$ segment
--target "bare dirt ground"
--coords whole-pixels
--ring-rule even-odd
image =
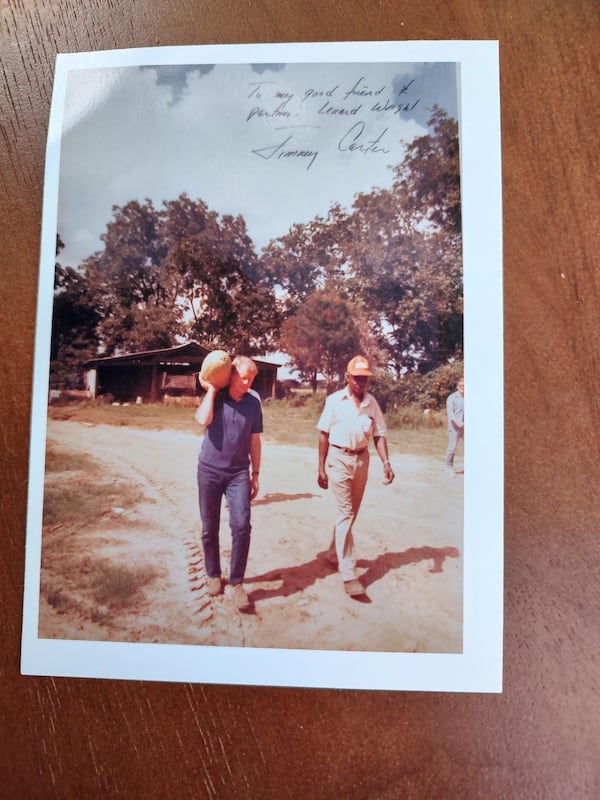
[[[368,488],[354,529],[358,572],[367,594],[362,602],[345,595],[340,577],[324,561],[336,508],[331,494],[316,485],[316,449],[273,444],[264,436],[260,492],[252,507],[253,532],[245,584],[254,606],[250,613],[237,613],[227,593],[214,599],[206,595],[195,476],[200,437],[189,434],[50,420],[47,436],[60,445],[91,455],[114,480],[138,484],[145,499],[130,508],[105,508],[81,530],[58,524],[43,531],[39,636],[46,638],[232,646],[404,652],[456,653],[462,651],[463,479],[446,477],[442,460],[390,453],[396,478],[392,486],[383,486],[380,459],[372,455]],[[86,606],[85,577],[96,559],[133,569],[147,568],[152,579],[119,610]],[[64,594],[78,601],[61,607],[49,602],[43,586],[59,583]],[[230,536],[224,507],[220,542],[225,573],[228,567]]]

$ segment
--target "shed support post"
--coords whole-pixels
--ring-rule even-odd
[[[155,403],[157,399],[157,365],[153,363],[152,368],[151,388],[150,399],[151,403]]]

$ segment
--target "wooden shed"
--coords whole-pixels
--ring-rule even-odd
[[[125,355],[92,359],[85,364],[86,376],[86,387],[91,397],[111,396],[118,402],[161,402],[170,397],[192,397],[200,393],[196,377],[206,356],[212,351],[194,341],[170,348],[132,353]],[[252,388],[259,393],[262,399],[275,398],[278,365],[253,358],[259,370]]]

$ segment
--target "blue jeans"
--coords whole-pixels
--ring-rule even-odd
[[[229,583],[233,585],[243,582],[248,557],[251,530],[250,515],[250,479],[248,470],[227,474],[213,469],[209,466],[198,462],[197,476],[200,512],[202,524],[202,542],[206,574],[212,578],[221,576],[219,533],[222,498],[226,496],[229,512],[229,520],[232,538],[232,546]]]

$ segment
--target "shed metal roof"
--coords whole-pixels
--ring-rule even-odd
[[[194,341],[168,348],[135,352],[117,356],[103,357],[88,360],[84,366],[89,369],[105,365],[133,365],[158,363],[168,361],[180,362],[185,361],[195,361],[199,363],[213,350]],[[277,369],[278,364],[253,358],[256,364],[263,369]]]

